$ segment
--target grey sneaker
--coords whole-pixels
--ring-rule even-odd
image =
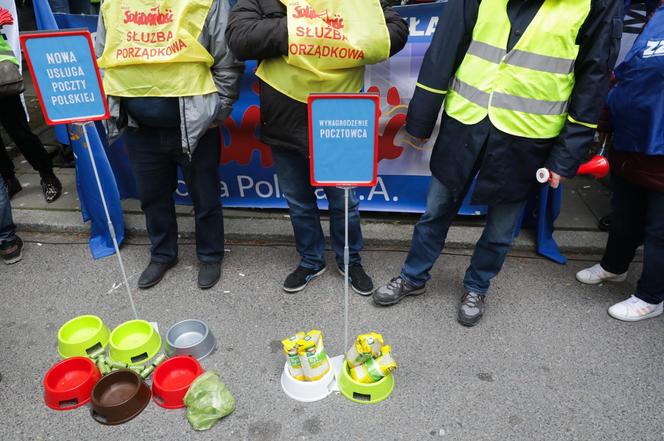
[[[377,305],[384,306],[390,306],[395,304],[402,300],[405,297],[411,295],[418,295],[422,294],[426,291],[425,286],[417,287],[413,286],[400,277],[395,277],[387,284],[377,289],[373,294],[373,300]]]
[[[462,297],[458,312],[458,320],[460,324],[469,327],[475,326],[479,322],[485,311],[485,295],[481,295],[473,292],[468,292]]]

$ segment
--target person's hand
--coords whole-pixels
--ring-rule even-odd
[[[549,186],[554,189],[557,189],[560,185],[560,183],[565,181],[567,179],[552,171],[550,170]]]
[[[422,138],[414,136],[408,133],[407,132],[407,137],[406,142],[410,144],[414,147],[420,149],[424,147],[427,143],[429,139],[430,138]]]

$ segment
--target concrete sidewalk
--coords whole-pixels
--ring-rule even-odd
[[[132,317],[115,257],[92,261],[86,241],[70,235],[25,235],[24,261],[12,266],[0,265],[2,279],[0,325],[0,439],[9,441],[38,440],[197,440],[268,441],[272,440],[525,441],[663,441],[664,384],[659,374],[664,364],[664,316],[638,323],[621,323],[609,317],[605,308],[631,294],[640,273],[640,264],[632,266],[627,283],[586,286],[574,282],[574,273],[595,260],[572,260],[564,267],[538,258],[511,256],[492,286],[484,319],[475,329],[460,327],[455,318],[468,256],[446,254],[435,264],[426,294],[390,308],[375,307],[369,299],[350,293],[350,335],[373,331],[382,333],[393,349],[399,367],[395,374],[396,387],[390,399],[371,407],[353,403],[337,393],[317,403],[299,403],[288,398],[279,387],[285,360],[279,341],[297,330],[322,329],[326,348],[332,356],[343,353],[343,280],[332,268],[303,292],[292,296],[281,291],[281,283],[298,259],[294,246],[228,245],[222,281],[214,289],[203,291],[196,289],[197,264],[193,245],[182,244],[179,263],[156,288],[146,291],[136,290],[136,281],[149,257],[148,245],[131,243],[124,247],[123,255],[140,318],[158,322],[162,337],[175,322],[190,318],[205,319],[218,341],[218,350],[201,362],[205,369],[219,372],[237,400],[237,410],[208,432],[194,433],[185,417],[185,409],[167,411],[151,403],[138,418],[120,426],[105,427],[92,420],[88,406],[67,412],[52,411],[44,405],[42,379],[48,368],[58,361],[56,342],[59,326],[79,314],[98,314],[111,329]],[[384,283],[396,274],[406,254],[402,252],[367,250],[363,255],[367,270],[377,283]]]

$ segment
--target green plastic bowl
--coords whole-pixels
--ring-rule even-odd
[[[124,362],[130,365],[136,365],[145,363],[151,359],[160,352],[162,343],[160,335],[155,330],[149,322],[142,320],[133,320],[124,323],[116,327],[110,335],[110,357],[113,361]]]
[[[94,315],[83,315],[70,320],[62,325],[58,332],[58,351],[61,358],[69,358],[78,356],[83,357],[87,357],[92,353],[101,348],[105,348],[109,341],[109,335],[110,331],[100,318]]]
[[[364,404],[374,404],[382,401],[388,398],[394,390],[395,384],[394,378],[392,374],[385,377],[375,383],[365,384],[357,382],[351,377],[349,367],[345,360],[338,381],[338,386],[341,392],[345,397],[354,402]]]

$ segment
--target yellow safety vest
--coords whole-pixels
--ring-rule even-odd
[[[100,67],[105,69],[103,82],[106,93],[111,96],[130,97],[177,97],[209,94],[217,91],[210,68],[215,60],[198,41],[213,0],[113,0],[103,2],[101,10],[107,31],[105,49],[98,61]]]
[[[309,95],[313,93],[356,93],[362,90],[364,82],[364,65],[374,64],[389,58],[390,48],[390,39],[382,8],[379,0],[281,0],[287,7],[289,46],[289,55],[262,61],[256,73],[264,81],[280,92],[298,101],[306,103]]]
[[[531,138],[552,138],[558,136],[565,123],[569,99],[575,84],[574,66],[579,50],[576,40],[580,28],[590,12],[591,0],[546,0],[511,52],[506,50],[511,27],[506,8],[509,0],[482,0],[469,48],[451,83],[445,106],[446,113],[464,124],[476,124],[488,115],[493,125],[500,130],[513,135]]]
[[[8,42],[7,42],[0,33],[0,61],[9,61],[19,66],[18,60]]]

